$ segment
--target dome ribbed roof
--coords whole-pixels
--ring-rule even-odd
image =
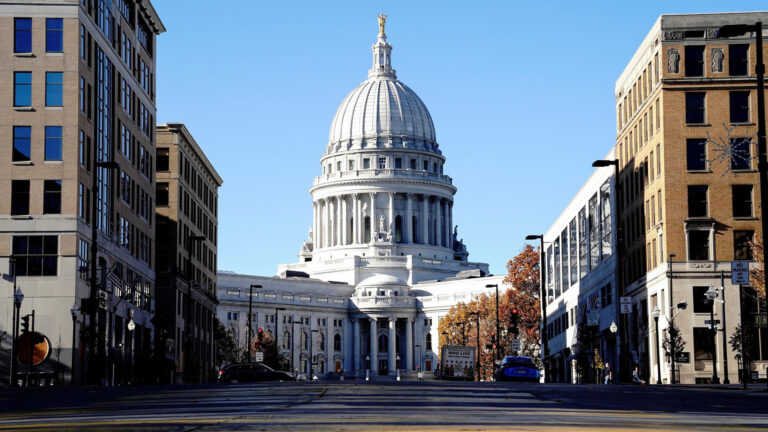
[[[392,137],[436,143],[434,124],[425,105],[413,90],[398,80],[387,77],[377,77],[364,81],[346,97],[338,109],[332,123],[329,136],[329,143],[333,144],[351,140],[357,140],[365,138]]]

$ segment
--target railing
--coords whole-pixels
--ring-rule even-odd
[[[342,171],[338,171],[333,173],[317,176],[313,182],[313,186],[325,181],[347,179],[364,178],[389,177],[404,177],[416,179],[423,179],[432,180],[449,184],[452,184],[452,179],[450,176],[423,170],[399,169],[362,169],[364,170]]]

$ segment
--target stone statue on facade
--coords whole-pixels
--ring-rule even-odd
[[[308,228],[308,239],[311,244],[313,241],[313,230],[311,226],[309,227]]]
[[[668,73],[676,74],[679,73],[679,66],[680,56],[678,50],[674,48],[672,48],[667,51],[668,57]]]
[[[384,233],[385,231],[385,219],[383,215],[380,215],[379,222],[379,232]]]
[[[711,67],[713,72],[723,72],[723,64],[724,56],[722,48],[712,48],[711,53],[712,63]]]

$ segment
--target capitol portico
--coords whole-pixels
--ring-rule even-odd
[[[253,296],[254,325],[276,335],[282,352],[296,371],[307,374],[311,358],[317,376],[344,370],[348,375],[392,375],[436,368],[439,336],[436,325],[457,301],[467,301],[487,291],[486,284],[501,284],[502,276],[489,276],[487,264],[467,261],[469,255],[453,219],[454,196],[457,190],[443,168],[446,159],[438,145],[433,121],[423,101],[407,86],[398,79],[391,62],[392,49],[384,31],[385,16],[380,16],[378,37],[372,48],[373,64],[366,80],[344,98],[331,124],[328,142],[321,160],[321,175],[315,178],[309,192],[312,196],[313,224],[298,254],[299,262],[278,266],[278,276],[272,278],[221,272],[218,277],[219,319],[235,333],[244,347],[250,286],[256,286]]]

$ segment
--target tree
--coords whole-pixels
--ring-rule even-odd
[[[276,370],[289,370],[290,366],[290,361],[285,355],[278,355],[278,351],[276,348],[274,336],[269,332],[265,332],[259,350],[264,353],[264,359],[262,363]],[[252,354],[252,359],[255,359],[255,347],[258,342],[256,335],[254,338],[251,344]]]
[[[215,317],[215,330],[214,337],[216,349],[216,363],[220,365],[235,363],[240,360],[240,353],[234,335],[233,329],[226,329],[222,323]]]
[[[512,307],[516,308],[518,312],[518,326],[520,333],[518,337],[522,339],[523,349],[523,354],[530,356],[540,363],[540,335],[541,315],[540,292],[540,275],[539,268],[540,258],[539,251],[530,244],[526,244],[521,252],[506,264],[508,273],[503,281],[513,287],[504,294],[504,301],[500,302],[504,307],[501,315],[507,319],[507,326],[511,324],[509,320]]]
[[[662,346],[665,352],[666,357],[671,360],[671,368],[674,363],[674,361],[683,353],[686,343],[683,338],[679,329],[673,320],[670,325],[666,330],[662,343]],[[672,382],[676,383],[675,372],[672,369]]]
[[[484,294],[467,303],[461,302],[451,308],[449,312],[440,322],[438,329],[440,336],[440,346],[447,345],[462,345],[462,337],[461,322],[463,324],[467,346],[480,346],[479,358],[480,370],[479,379],[488,380],[493,375],[494,367],[493,360],[494,350],[486,348],[494,342],[491,333],[495,331],[495,298]],[[480,336],[479,344],[477,338],[477,330],[478,318],[472,313],[479,312]]]
[[[751,268],[750,271],[751,285],[757,292],[758,297],[763,300],[766,298],[766,292],[764,268],[764,262],[763,245],[761,239],[755,238],[750,244],[752,251],[753,257],[757,264],[757,266]]]

